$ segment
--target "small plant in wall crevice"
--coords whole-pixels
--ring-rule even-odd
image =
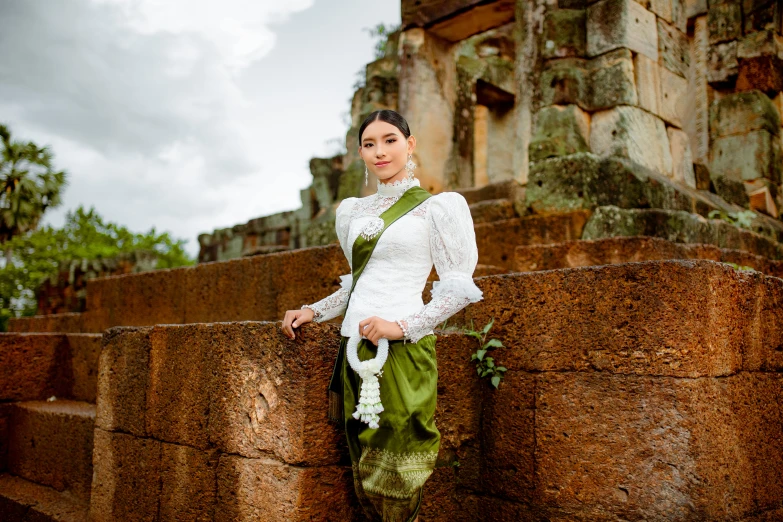
[[[473,324],[472,320],[469,328],[464,328],[463,333],[476,339],[479,347],[476,352],[471,355],[471,360],[476,362],[477,375],[481,378],[489,378],[493,387],[497,389],[501,382],[507,369],[503,366],[496,365],[494,357],[487,355],[498,348],[504,347],[500,340],[493,338],[488,340],[487,338],[495,320],[491,319],[481,330],[475,330]]]
[[[718,219],[741,228],[752,230],[753,228],[753,221],[757,216],[755,212],[751,210],[747,210],[736,212],[727,212],[723,210],[713,210],[708,213],[708,219]]]

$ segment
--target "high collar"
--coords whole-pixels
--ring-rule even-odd
[[[399,197],[410,188],[414,186],[420,186],[420,181],[416,178],[410,179],[406,177],[390,184],[385,184],[378,181],[378,187],[377,194],[382,197]]]

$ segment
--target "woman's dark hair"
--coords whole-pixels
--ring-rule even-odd
[[[378,110],[371,113],[360,126],[358,136],[359,146],[361,147],[363,133],[367,126],[371,123],[378,120],[391,124],[398,128],[402,133],[406,140],[411,134],[407,121],[400,114],[393,110]]]

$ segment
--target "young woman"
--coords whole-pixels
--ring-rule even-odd
[[[441,436],[434,423],[437,391],[436,338],[432,329],[469,304],[483,299],[472,278],[478,256],[472,219],[466,200],[458,193],[446,192],[430,197],[413,175],[412,155],[417,143],[403,117],[391,109],[370,113],[359,129],[359,152],[366,165],[366,177],[370,172],[379,179],[377,193],[368,197],[343,199],[336,212],[336,230],[341,245],[353,273],[342,277],[341,289],[320,301],[286,313],[282,325],[283,332],[294,340],[294,329],[310,321],[322,322],[344,314],[341,331],[342,339],[330,387],[330,417],[344,423],[353,470],[355,491],[369,519],[387,522],[410,522],[418,519],[423,485],[435,467]],[[354,368],[356,358],[351,359],[351,341],[360,362],[382,356],[386,340],[389,352],[379,376],[381,412],[370,420],[353,416],[363,394],[373,397],[368,378],[360,378]],[[424,306],[422,292],[434,263],[440,280],[434,283],[431,301]]]

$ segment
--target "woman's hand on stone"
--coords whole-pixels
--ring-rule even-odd
[[[404,334],[399,325],[395,322],[387,321],[378,317],[373,316],[364,320],[359,323],[359,333],[377,346],[378,342],[381,338],[392,340],[402,339]]]
[[[303,309],[297,310],[290,310],[286,311],[281,328],[284,334],[291,339],[295,339],[295,334],[293,329],[312,321],[314,316],[314,310],[307,308]]]

